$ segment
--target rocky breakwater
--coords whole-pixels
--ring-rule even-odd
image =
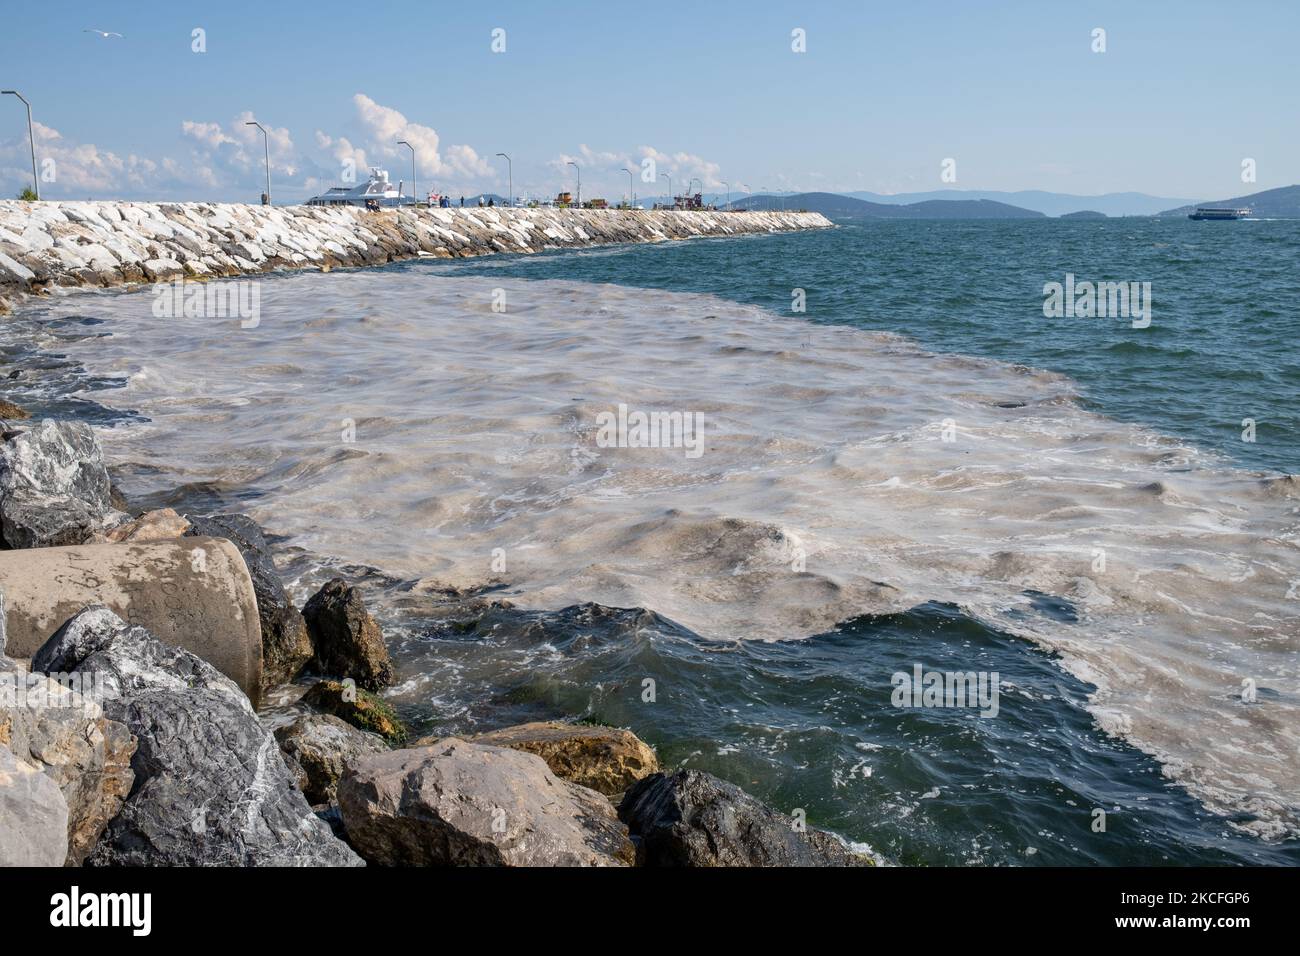
[[[818,213],[604,210],[545,208],[422,208],[370,211],[354,207],[262,206],[207,203],[150,203],[78,201],[27,202],[0,200],[0,313],[24,296],[57,287],[106,287],[189,278],[217,278],[284,270],[368,266],[421,256],[448,258],[499,253],[531,253],[545,249],[765,233],[830,227],[831,223]]]

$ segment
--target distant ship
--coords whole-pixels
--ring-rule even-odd
[[[413,201],[410,197],[401,198],[401,183],[394,187],[390,182],[386,171],[377,167],[371,167],[368,182],[350,187],[333,187],[325,193],[307,200],[305,204],[316,206],[334,206],[341,205],[364,206],[369,208],[390,207]]]
[[[1236,220],[1250,216],[1251,210],[1247,209],[1212,207],[1199,207],[1187,217],[1192,220]]]

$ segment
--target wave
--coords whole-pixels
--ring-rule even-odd
[[[1280,689],[1294,684],[1300,641],[1300,494],[1292,481],[1231,468],[1223,460],[1141,427],[1107,419],[1082,408],[1073,382],[1052,372],[963,356],[936,355],[898,337],[786,318],[711,297],[565,282],[431,275],[409,270],[279,278],[264,288],[261,325],[248,331],[236,322],[156,319],[145,297],[78,298],[76,306],[104,320],[95,340],[66,343],[66,352],[114,388],[89,390],[86,399],[138,409],[149,425],[122,423],[104,443],[111,457],[133,464],[129,492],[144,496],[197,480],[244,483],[258,518],[295,547],[372,565],[435,587],[465,590],[492,580],[541,609],[582,603],[652,608],[709,639],[779,641],[819,634],[862,614],[889,615],[936,602],[1055,652],[1071,674],[1094,687],[1087,705],[1101,727],[1157,757],[1168,775],[1239,829],[1269,840],[1300,835],[1300,701]],[[696,416],[704,423],[702,449],[603,446],[598,421],[619,407]],[[69,316],[73,305],[55,303],[49,317]],[[505,312],[493,311],[494,290],[504,290]]]

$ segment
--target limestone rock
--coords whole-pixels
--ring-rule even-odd
[[[183,537],[191,527],[189,521],[170,508],[165,508],[147,512],[135,519],[110,530],[104,536],[106,541],[114,543],[155,541]]]
[[[69,865],[79,865],[96,843],[108,822],[119,812],[135,778],[130,763],[136,744],[127,726],[104,717],[99,702],[39,672],[19,676],[25,685],[22,699],[0,699],[0,743],[50,778],[64,795],[68,821],[67,844]]]
[[[5,746],[0,746],[0,867],[55,867],[63,865],[68,854],[68,812],[65,800],[57,785],[39,770],[20,760]]]
[[[639,842],[638,861],[650,866],[731,867],[796,866],[870,866],[870,859],[853,853],[834,835],[814,829],[797,830],[792,818],[777,813],[737,787],[704,772],[680,770],[672,774],[657,773],[640,781],[628,791],[619,807],[619,815]]]
[[[599,726],[576,725],[557,722],[533,722],[473,736],[471,742],[524,751],[540,756],[556,776],[589,788],[608,796],[622,794],[639,780],[658,770],[658,761],[653,750],[628,730]]]
[[[348,207],[299,207],[287,213],[282,208],[206,203],[137,203],[45,201],[38,218],[21,202],[0,199],[0,311],[42,287],[154,282],[191,275],[257,274],[266,270],[368,265],[425,255],[442,257],[535,252],[547,246],[579,246],[827,228],[831,222],[817,213],[773,211],[631,211],[540,208],[446,209],[412,208],[374,212]]]
[[[322,674],[353,679],[359,687],[374,691],[393,683],[393,669],[380,627],[366,609],[360,591],[338,578],[329,581],[304,605],[303,612],[315,651],[313,667]]]
[[[333,715],[362,730],[376,734],[393,744],[403,743],[407,738],[407,730],[391,706],[372,693],[338,681],[323,680],[316,683],[302,698],[303,703],[325,713]]]
[[[240,514],[220,514],[207,516],[187,516],[189,527],[186,535],[223,537],[234,543],[243,557],[253,583],[262,635],[263,657],[263,689],[268,690],[291,681],[312,658],[313,650],[307,626],[285,591],[261,528],[250,517]]]
[[[19,406],[6,400],[0,399],[0,420],[25,420],[31,417],[29,413]]]
[[[329,714],[313,714],[300,717],[290,724],[276,729],[275,735],[289,769],[296,774],[299,788],[312,805],[335,803],[337,796],[337,786],[347,764],[367,755],[387,752],[389,748],[381,737],[355,728],[339,718]]]
[[[431,748],[395,751],[354,761],[339,784],[339,805],[349,841],[367,861],[383,865],[619,866],[632,863],[633,848],[607,799],[595,792],[555,777],[540,758],[523,752],[474,744],[448,737]]]
[[[0,443],[0,535],[8,548],[26,548],[81,544],[94,534],[118,525],[126,516],[114,509],[110,500],[110,484],[98,441],[88,424],[46,419]]]
[[[92,865],[360,865],[360,861],[312,812],[285,765],[273,735],[260,724],[248,700],[231,680],[188,651],[159,642],[143,628],[127,625],[102,606],[75,615],[33,658],[33,665],[101,676],[105,689],[105,715],[126,725],[139,741],[131,763],[136,782],[121,811],[111,821],[86,862]]]

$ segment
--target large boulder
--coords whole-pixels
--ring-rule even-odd
[[[56,784],[38,769],[16,758],[7,747],[0,745],[0,867],[38,866],[47,867],[63,866],[68,854],[68,811],[64,797]]]
[[[361,688],[376,691],[392,683],[394,674],[380,626],[367,611],[360,590],[337,578],[329,581],[304,604],[303,611],[315,650],[314,669],[323,675],[350,678]]]
[[[220,514],[207,516],[186,516],[189,526],[186,535],[226,538],[235,544],[243,557],[253,583],[262,635],[262,687],[266,690],[291,682],[312,658],[313,650],[305,620],[289,599],[274,563],[268,543],[256,521],[243,514]]]
[[[110,823],[86,863],[93,865],[360,865],[361,861],[314,815],[282,760],[274,736],[260,724],[246,695],[215,668],[182,648],[163,644],[142,628],[127,625],[104,607],[92,607],[68,621],[33,658],[33,668],[94,674],[104,687],[104,714],[127,725],[139,742],[131,763],[136,783],[120,812]]]
[[[71,687],[71,675],[58,675],[58,681],[47,674],[10,671],[0,674],[6,689],[0,696],[0,742],[24,761],[45,774],[63,793],[67,816],[67,863],[79,866],[100,838],[108,822],[119,812],[135,780],[130,761],[137,745],[128,727],[104,716],[89,687]]]
[[[630,731],[611,727],[578,725],[549,721],[523,724],[473,736],[472,742],[524,751],[541,757],[556,776],[589,788],[608,796],[622,794],[639,780],[659,770],[655,752]]]
[[[373,693],[357,688],[354,683],[329,680],[322,680],[313,685],[301,699],[304,704],[322,712],[339,718],[361,730],[376,734],[393,744],[402,744],[407,740],[408,734],[406,727],[392,707]]]
[[[100,446],[90,426],[79,422],[66,422],[45,419],[26,430],[5,433],[0,443],[0,540],[8,548],[30,548],[80,544],[128,518],[111,505],[110,484]]]
[[[102,603],[119,616],[149,630],[159,640],[189,649],[233,679],[255,700],[260,698],[262,645],[255,595],[243,559],[234,544],[224,539],[191,537],[178,540],[83,545],[0,552],[0,584],[8,600],[8,653],[28,659],[42,647],[57,628],[88,606]]]
[[[312,805],[336,803],[338,782],[348,764],[364,756],[387,752],[389,748],[381,737],[358,729],[331,714],[307,714],[274,731],[289,770],[296,775],[299,788]]]
[[[795,819],[777,813],[734,785],[701,771],[680,770],[671,774],[657,773],[640,781],[629,790],[620,805],[619,814],[638,843],[638,862],[650,866],[732,867],[799,866],[849,866],[870,865],[870,859],[854,853],[832,833],[797,826]]]
[[[596,792],[555,777],[540,758],[523,752],[474,744],[455,738],[445,738],[432,747],[394,751],[360,759],[351,764],[338,787],[339,807],[350,844],[367,860],[380,865],[537,866],[618,866],[631,864],[635,855],[624,826],[619,823],[608,800]]]

